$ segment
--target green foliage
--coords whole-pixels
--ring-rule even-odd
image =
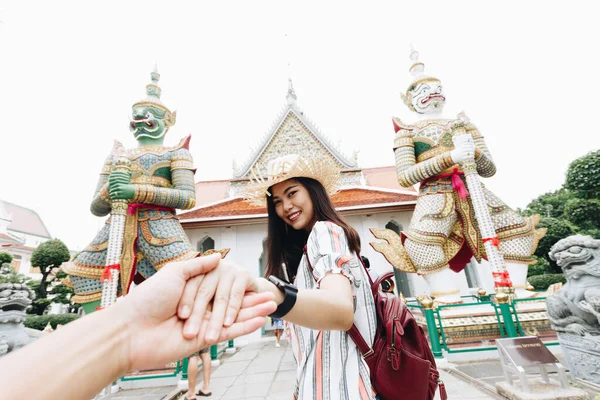
[[[49,306],[52,302],[52,300],[47,298],[36,298],[32,303],[30,308],[27,310],[27,314],[43,315]]]
[[[0,252],[0,265],[7,263],[7,264],[11,264],[13,257],[12,255],[6,252]]]
[[[563,218],[564,214],[564,205],[574,196],[564,188],[556,191],[546,193],[538,197],[529,203],[525,209],[521,213],[525,215],[529,215],[538,214],[543,217],[558,218]]]
[[[38,330],[43,330],[49,322],[54,330],[58,324],[64,325],[75,320],[79,318],[79,315],[75,314],[58,314],[56,315],[27,315],[24,323],[25,327]]]
[[[588,199],[600,199],[600,150],[597,150],[577,159],[570,164],[568,168],[566,177],[565,188],[573,192],[578,197]]]
[[[29,277],[16,271],[9,263],[2,263],[0,266],[0,283],[18,283],[20,284],[27,283],[31,280]],[[3,253],[6,254],[8,253]]]
[[[70,298],[75,294],[73,289],[67,286],[61,283],[52,288],[48,293],[56,296],[51,300],[56,303],[66,304],[70,304]]]
[[[567,282],[566,281],[564,274],[548,274],[533,276],[528,278],[528,282],[538,291],[546,290],[549,286],[555,283],[562,282],[563,284]]]
[[[68,249],[60,239],[54,239],[43,243],[33,252],[31,260],[32,266],[39,268],[42,275],[42,278],[38,289],[36,292],[38,299],[45,299],[47,296],[48,285],[53,282],[55,278],[48,279],[55,269],[59,268],[62,263],[68,261],[70,258],[70,254]]]
[[[551,269],[549,262],[545,259],[541,257],[537,257],[533,256],[538,260],[535,264],[529,266],[527,276],[528,278],[532,276],[542,275],[545,274],[550,273]]]
[[[560,273],[562,271],[555,262],[549,258],[548,253],[553,245],[560,240],[576,233],[576,231],[572,225],[567,221],[563,219],[551,218],[542,218],[538,227],[547,227],[547,233],[540,241],[534,254],[538,257],[542,257],[548,261],[552,272]]]
[[[565,204],[564,211],[565,217],[573,224],[584,230],[591,230],[600,228],[600,200],[594,199],[572,198]]]
[[[31,260],[31,265],[39,268],[42,274],[49,273],[52,269],[57,268],[64,262],[70,260],[70,254],[68,249],[62,241],[58,239],[53,239],[43,243],[33,252]]]

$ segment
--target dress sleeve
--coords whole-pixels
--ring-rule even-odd
[[[336,273],[341,274],[348,278],[352,285],[354,295],[364,279],[361,269],[362,268],[355,254],[350,251],[344,230],[339,226],[331,222],[324,222],[320,221],[315,224],[308,239],[307,246],[307,253],[312,270],[313,276],[317,283],[318,288],[321,281],[328,273]]]

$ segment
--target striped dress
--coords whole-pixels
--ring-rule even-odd
[[[303,400],[373,400],[375,395],[371,387],[369,370],[358,349],[348,334],[342,331],[319,331],[289,323],[288,330],[294,356],[298,364],[296,388],[293,399]],[[310,266],[305,253],[300,262],[294,284],[300,289],[315,289],[328,272],[341,273],[349,279],[352,285],[354,301],[354,322],[367,343],[372,345],[376,327],[376,318],[374,302],[366,274],[356,254],[350,252],[345,234],[342,228],[332,222],[317,222],[308,238],[307,249]]]

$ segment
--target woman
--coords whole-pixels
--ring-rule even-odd
[[[307,161],[296,155],[288,155],[269,162],[267,179],[259,179],[249,190],[247,198],[257,204],[267,204],[268,216],[268,253],[266,275],[268,279],[258,278],[258,292],[270,292],[275,294],[278,309],[271,316],[289,321],[292,348],[297,364],[297,383],[294,398],[300,400],[323,399],[374,399],[368,368],[347,332],[354,323],[368,344],[372,344],[375,333],[376,319],[374,303],[367,275],[357,256],[360,249],[360,240],[357,233],[335,210],[328,195],[334,192],[339,173],[332,165],[319,160]],[[293,285],[283,279],[288,275]]]
[[[276,342],[275,347],[279,348],[280,346],[280,342],[282,331],[283,333],[284,325],[283,320],[278,318],[272,318],[272,326],[273,326],[276,339]]]

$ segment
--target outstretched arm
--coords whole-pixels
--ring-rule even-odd
[[[41,385],[43,386],[44,398],[59,399],[90,399],[105,386],[128,371],[156,367],[184,357],[208,345],[204,338],[211,312],[205,312],[199,332],[191,338],[184,337],[183,330],[185,321],[177,317],[177,306],[188,283],[217,267],[221,256],[215,255],[166,265],[151,278],[143,283],[115,305],[69,324],[25,347],[0,359],[0,399],[39,398]],[[220,330],[217,340],[223,341],[252,332],[264,324],[264,317],[276,309],[272,294],[246,294],[241,302],[241,307],[235,323]]]

